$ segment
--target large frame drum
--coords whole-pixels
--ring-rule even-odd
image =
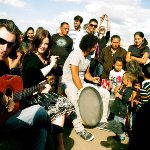
[[[82,120],[84,125],[89,127],[93,127],[97,125],[100,121],[102,117],[103,111],[103,104],[101,96],[99,92],[94,87],[88,86],[86,87],[85,87],[77,94],[79,94],[79,98],[78,102],[80,114]]]

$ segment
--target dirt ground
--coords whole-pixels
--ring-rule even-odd
[[[128,144],[128,137],[126,137],[125,141],[121,142],[117,141],[113,139],[113,135],[114,136],[116,135],[112,132],[104,131],[105,130],[100,130],[96,128],[91,128],[93,129],[86,128],[86,130],[92,133],[95,137],[93,141],[86,141],[79,137],[79,135],[77,135],[72,127],[68,125],[65,125],[64,135],[64,139],[65,145],[66,150],[127,150]]]

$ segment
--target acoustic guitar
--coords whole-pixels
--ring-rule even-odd
[[[16,112],[20,111],[19,104],[19,100],[20,100],[26,97],[31,95],[41,89],[44,89],[45,85],[47,82],[46,80],[42,82],[35,86],[28,88],[23,89],[23,82],[21,77],[16,75],[2,75],[4,76],[0,77],[0,104],[2,101],[2,99],[4,95],[7,97],[12,97],[15,104],[14,109],[10,112],[8,112],[6,106],[1,104],[0,105],[0,125],[12,115],[18,113]]]

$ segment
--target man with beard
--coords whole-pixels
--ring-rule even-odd
[[[111,45],[102,49],[101,54],[99,58],[99,62],[101,63],[103,67],[103,71],[102,74],[101,79],[107,79],[108,81],[109,77],[109,75],[110,71],[114,68],[112,68],[113,66],[113,62],[116,57],[121,57],[123,61],[123,69],[125,69],[126,60],[124,59],[126,59],[126,55],[127,51],[124,48],[120,47],[120,45],[121,39],[119,35],[113,35],[111,38]]]
[[[99,86],[93,85],[96,84],[100,84],[100,78],[91,76],[90,71],[89,71],[91,55],[95,52],[97,46],[98,40],[98,38],[92,34],[87,34],[82,37],[82,38],[79,45],[80,48],[73,50],[68,57],[65,62],[63,69],[62,82],[65,93],[67,96],[68,100],[70,100],[75,107],[79,122],[81,122],[81,120],[78,103],[78,94],[84,87],[89,86],[94,87],[100,94],[102,98],[103,106],[103,112],[102,117],[100,121],[103,122],[107,122],[108,107],[110,95],[109,91]],[[84,79],[88,80],[89,81],[95,84],[86,83]],[[79,124],[77,124],[79,128]]]
[[[75,43],[75,42],[78,36],[78,33],[79,35],[82,31],[81,25],[83,21],[83,18],[80,16],[78,15],[74,17],[74,27],[70,28],[68,35],[72,38],[73,42],[74,45]]]

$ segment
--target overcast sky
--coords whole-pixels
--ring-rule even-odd
[[[35,30],[38,26],[42,26],[49,30],[51,34],[55,33],[59,27],[60,23],[64,21],[68,22],[72,27],[73,23],[73,19],[75,15],[81,15],[84,20],[82,25],[88,22],[92,18],[96,18],[99,22],[99,17],[103,14],[107,14],[110,18],[111,35],[116,34],[120,35],[123,43],[125,43],[128,45],[133,44],[133,36],[136,31],[142,31],[145,35],[145,37],[148,41],[150,46],[150,0],[0,0],[0,18],[12,19],[23,32],[30,26],[34,27]],[[105,23],[102,25],[106,25]]]

